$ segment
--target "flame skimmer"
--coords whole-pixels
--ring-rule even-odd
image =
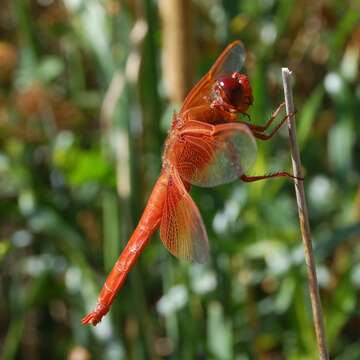
[[[191,185],[210,187],[240,179],[247,182],[282,176],[294,177],[286,172],[280,172],[269,175],[255,176],[247,176],[246,172],[255,162],[257,148],[255,138],[262,140],[269,140],[285,121],[286,116],[269,134],[265,133],[285,104],[279,106],[265,125],[255,125],[238,119],[238,114],[244,114],[253,102],[252,90],[247,76],[239,72],[245,60],[245,51],[240,41],[235,41],[226,48],[209,71],[195,86],[186,98],[179,113],[174,115],[172,125],[164,147],[162,171],[153,189],[140,221],[127,244],[107,278],[98,298],[96,308],[82,319],[82,323],[96,325],[108,311],[117,293],[122,286],[128,274],[153,233],[160,227],[160,237],[164,245],[174,256],[195,262],[204,263],[208,257],[209,250],[207,234],[199,211],[188,192]]]

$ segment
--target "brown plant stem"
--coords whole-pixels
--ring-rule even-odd
[[[163,54],[164,58],[163,65],[164,77],[169,97],[171,101],[179,103],[183,101],[192,84],[192,79],[194,59],[194,52],[193,15],[193,5],[191,0],[162,0],[158,2],[163,25]]]
[[[299,216],[300,226],[304,248],[305,258],[308,276],[310,296],[316,337],[320,360],[326,360],[329,358],[325,335],[323,317],[316,272],[311,236],[308,214],[303,181],[297,178],[302,178],[300,154],[298,144],[297,144],[293,98],[291,84],[290,86],[291,71],[287,68],[282,68],[282,75],[286,108],[286,112],[290,115],[287,122],[288,126],[291,152],[293,171],[296,178],[294,179],[296,196]]]

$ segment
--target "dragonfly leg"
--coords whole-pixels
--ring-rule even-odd
[[[253,135],[257,138],[261,140],[268,140],[274,136],[275,134],[281,127],[290,116],[294,115],[294,113],[293,113],[286,115],[276,127],[268,134],[263,133],[263,131],[259,131],[255,130],[255,132],[252,128]]]
[[[285,104],[283,101],[273,113],[271,117],[266,122],[264,125],[258,125],[252,124],[248,122],[244,121],[239,121],[249,126],[251,130],[258,132],[262,132],[266,131],[273,122],[282,109],[284,108]],[[250,116],[247,114],[243,114],[246,116],[250,119]]]
[[[245,175],[245,174],[240,177],[241,180],[245,182],[253,182],[265,179],[273,178],[278,177],[287,177],[299,180],[304,180],[304,178],[302,177],[297,177],[287,172],[283,171],[284,172],[277,172],[272,174],[256,176],[249,176]]]

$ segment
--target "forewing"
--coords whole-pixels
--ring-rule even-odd
[[[204,263],[208,257],[209,250],[207,234],[199,210],[186,190],[177,172],[173,169],[169,178],[167,193],[160,226],[160,237],[166,248],[175,256],[184,259],[200,263]]]
[[[183,104],[181,111],[184,112],[190,108],[202,105],[208,101],[214,82],[222,76],[230,75],[234,72],[239,72],[241,69],[244,63],[246,55],[245,49],[240,41],[235,41],[227,46],[206,75],[195,85],[186,98]]]
[[[230,182],[236,180],[248,170],[255,163],[257,148],[255,140],[251,132],[247,126],[242,124],[228,124],[220,126],[226,129],[212,136],[199,136],[188,134],[182,135],[182,143],[178,143],[181,149],[175,149],[177,154],[176,159],[176,167],[181,177],[186,181],[194,185],[206,187],[211,187]]]
[[[245,49],[243,45],[240,41],[235,41],[226,48],[212,67],[209,72],[210,77],[217,80],[222,76],[231,75],[235,72],[240,72],[241,68],[242,68],[245,61],[246,55]]]

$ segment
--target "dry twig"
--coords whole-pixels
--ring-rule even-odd
[[[319,293],[315,264],[311,238],[307,207],[304,189],[303,180],[295,179],[295,187],[301,232],[304,248],[306,265],[307,269],[311,302],[316,336],[320,360],[328,360],[328,352],[324,329],[322,309]],[[300,155],[296,135],[293,97],[290,83],[291,71],[287,68],[282,68],[282,73],[286,110],[287,114],[291,114],[288,120],[288,125],[292,162],[294,175],[298,178],[302,178]]]

